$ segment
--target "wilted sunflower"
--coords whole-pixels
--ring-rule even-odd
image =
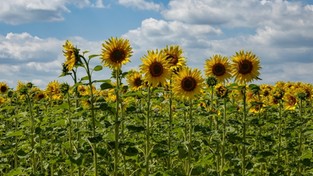
[[[3,94],[7,92],[9,88],[8,87],[7,83],[3,82],[0,82],[0,93]]]
[[[228,58],[220,55],[213,55],[210,59],[206,60],[205,65],[205,73],[207,77],[214,76],[218,81],[219,82],[223,82],[228,80],[231,76],[230,72],[231,70]]]
[[[102,47],[103,47],[101,56],[102,62],[105,66],[109,66],[111,68],[116,69],[120,69],[123,64],[125,64],[130,61],[130,57],[132,56],[132,48],[131,48],[129,40],[121,38],[116,38],[112,37],[104,43],[103,42]]]
[[[194,69],[192,70],[188,68],[184,68],[186,69],[181,70],[178,75],[174,78],[173,89],[173,93],[177,96],[181,97],[185,99],[193,99],[195,96],[196,95],[201,93],[201,90],[203,86],[203,81],[205,80],[201,77],[201,73],[198,69]]]
[[[73,70],[74,66],[78,64],[80,62],[79,55],[79,49],[75,48],[71,42],[67,40],[63,46],[63,51],[64,55],[66,58],[66,60],[64,64],[65,68],[63,68],[63,72],[65,71],[69,71]]]
[[[148,82],[151,86],[155,87],[159,85],[159,84],[163,85],[169,77],[171,72],[170,73],[170,68],[168,63],[166,60],[166,55],[162,52],[157,51],[159,50],[154,51],[148,50],[146,55],[141,59],[143,63],[140,67],[141,72],[144,74],[144,80]]]
[[[247,83],[259,78],[257,77],[260,75],[259,71],[261,67],[260,64],[259,58],[254,54],[251,52],[246,52],[242,50],[238,52],[232,57],[232,74],[235,78],[235,81],[241,83]]]
[[[128,73],[127,77],[127,81],[129,85],[129,87],[133,90],[137,90],[141,88],[143,86],[144,82],[142,78],[142,76],[138,71],[132,70]]]
[[[162,50],[165,54],[166,55],[166,59],[169,63],[170,67],[171,68],[173,72],[178,72],[182,67],[186,66],[186,61],[182,54],[183,52],[183,51],[178,45],[175,45],[171,46],[167,46]]]

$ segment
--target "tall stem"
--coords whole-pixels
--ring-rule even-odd
[[[168,164],[168,168],[171,169],[171,146],[172,130],[172,79],[170,79],[170,86],[169,88],[170,92],[169,90],[170,95],[169,100],[169,124],[168,139],[168,149],[170,154],[169,157]]]
[[[245,172],[246,172],[245,168],[246,164],[246,118],[247,114],[246,109],[246,84],[244,84],[244,86],[242,90],[243,96],[243,118],[242,122],[243,126],[243,138],[242,159],[242,176],[245,176]]]
[[[192,138],[193,124],[192,111],[192,107],[193,103],[191,99],[189,102],[190,103],[189,112],[189,128],[188,143],[189,144],[188,149],[188,167],[187,172],[188,170],[188,175],[191,175],[192,161]]]
[[[282,137],[282,133],[281,135],[282,131],[281,127],[282,123],[281,125],[282,121],[282,103],[280,99],[279,104],[279,115],[278,119],[279,117],[278,124],[279,122],[278,127],[278,139],[279,137],[278,141],[279,139],[278,144],[278,156],[277,165],[278,167],[281,163],[281,149]]]
[[[90,98],[91,108],[92,126],[92,135],[94,139],[96,136],[96,123],[94,107],[94,99],[92,82],[91,73],[89,66],[89,61],[88,63],[84,57],[83,58],[83,59],[85,63],[85,68],[87,73],[88,79],[88,83],[90,91]],[[97,161],[97,147],[96,143],[93,143],[93,153],[94,175],[97,176],[98,176]]]
[[[71,114],[70,97],[68,93],[67,92],[67,96],[68,110],[68,114],[69,130],[69,141],[70,149],[69,153],[72,158],[73,152],[72,137],[72,123]],[[70,176],[74,175],[73,174],[73,164],[71,161],[70,166]]]
[[[302,128],[302,121],[303,123],[302,114],[302,105],[303,101],[304,100],[300,99],[299,108],[299,116],[301,117],[299,117],[301,125],[300,127],[299,136],[299,142],[298,157],[300,158],[302,154],[302,145],[303,141]],[[297,171],[298,175],[301,175],[302,169],[301,165],[301,161],[299,158],[298,163]]]
[[[226,129],[226,102],[227,104],[226,98],[223,98],[223,107],[224,105],[223,114],[223,128],[222,143],[222,149],[221,164],[220,176],[224,176],[223,175],[225,160],[225,145]]]
[[[32,174],[35,174],[36,170],[35,166],[36,164],[35,157],[34,144],[35,146],[34,135],[34,119],[33,112],[32,103],[30,99],[30,96],[27,94],[26,93],[27,101],[28,105],[31,119],[31,145],[32,153],[31,151],[32,165]]]
[[[146,174],[144,175],[149,176],[150,172],[149,173],[150,157],[150,106],[151,94],[151,90],[149,85],[148,88],[148,100],[147,109],[146,126],[146,142],[145,157],[146,173]]]
[[[116,97],[116,106],[115,123],[115,142],[114,159],[114,176],[117,176],[118,174],[117,168],[118,164],[118,157],[119,139],[119,83],[120,85],[119,76],[119,71],[120,70],[116,69],[116,91],[115,89]]]

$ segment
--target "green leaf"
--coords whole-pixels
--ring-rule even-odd
[[[184,146],[179,146],[177,147],[179,154],[178,152],[178,157],[181,159],[183,159],[187,157],[188,155],[188,153]]]
[[[93,70],[96,71],[100,71],[104,68],[102,67],[104,66],[99,65],[95,66]]]
[[[11,131],[7,132],[6,136],[8,137],[21,136],[23,135],[23,130],[18,130],[20,131]]]
[[[83,77],[82,76],[81,80],[88,80],[89,79],[88,75]]]
[[[16,152],[17,156],[21,158],[25,158],[27,155],[27,153],[23,150],[21,149]]]
[[[92,54],[94,55],[89,55],[89,59],[90,59],[100,56],[99,54]]]
[[[113,88],[112,84],[107,82],[105,82],[100,85],[101,90],[104,90]]]
[[[137,153],[139,153],[137,148],[133,147],[128,147],[126,150],[125,155],[128,156],[134,156],[139,154]]]

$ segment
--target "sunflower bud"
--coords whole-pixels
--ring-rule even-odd
[[[213,87],[213,86],[217,85],[217,79],[215,77],[211,76],[212,77],[208,77],[206,81],[206,82],[209,87]]]

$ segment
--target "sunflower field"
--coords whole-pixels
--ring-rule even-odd
[[[60,76],[72,79],[71,83],[61,83],[56,80],[49,83],[44,90],[29,82],[19,82],[15,88],[10,88],[7,83],[0,81],[0,176],[27,175],[54,175],[85,176],[90,175],[139,176],[143,175],[160,176],[221,176],[225,175],[236,176],[280,176],[308,176],[313,175],[313,109],[313,85],[301,82],[278,82],[274,85],[267,84],[253,85],[253,81],[260,79],[260,59],[250,51],[239,50],[232,56],[213,55],[204,62],[204,74],[198,69],[188,67],[182,49],[177,45],[166,46],[162,49],[149,50],[141,59],[142,63],[137,70],[123,70],[122,66],[130,62],[134,50],[127,39],[111,37],[102,44],[101,54],[91,54],[76,47],[69,41],[64,42],[63,49],[65,60]],[[111,79],[97,80],[93,78],[93,73],[100,72],[105,68],[111,69]],[[100,63],[93,67],[91,61]]]

